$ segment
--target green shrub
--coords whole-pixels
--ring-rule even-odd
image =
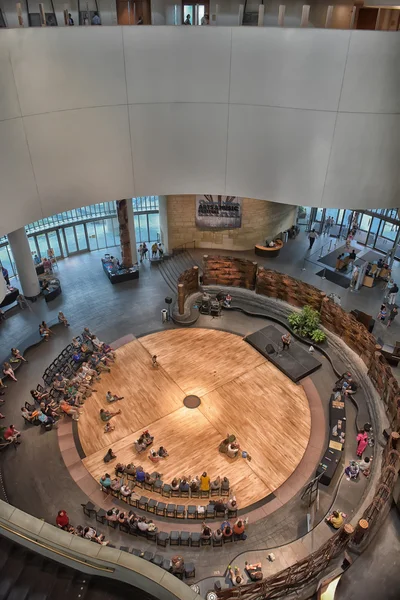
[[[303,337],[307,337],[313,340],[315,343],[322,342],[326,339],[326,335],[319,329],[320,317],[319,312],[307,305],[303,307],[302,311],[299,313],[291,313],[288,317],[289,324],[294,331]]]
[[[316,343],[321,343],[325,341],[326,339],[326,335],[323,331],[319,329],[315,329],[310,336],[312,340]]]

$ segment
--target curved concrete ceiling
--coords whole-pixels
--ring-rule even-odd
[[[261,28],[115,27],[3,30],[0,40],[0,235],[35,220],[65,210],[107,200],[154,194],[189,194],[204,193],[238,195],[284,203],[316,206],[366,208],[399,206],[400,172],[398,161],[400,146],[400,46],[395,32]]]

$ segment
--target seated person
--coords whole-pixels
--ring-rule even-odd
[[[233,496],[227,501],[226,506],[226,508],[229,510],[237,510],[238,508],[236,498],[237,497]]]
[[[108,510],[106,514],[106,520],[112,522],[116,522],[118,521],[119,509],[114,507],[114,508]]]
[[[200,479],[200,490],[203,491],[209,491],[210,489],[210,478],[207,474],[207,472],[203,472],[203,473]]]
[[[272,248],[276,247],[277,244],[273,241],[271,240],[268,245],[268,247]]]
[[[30,411],[25,407],[21,407],[21,411],[22,417],[26,420],[31,423],[35,421],[38,414],[38,411]],[[32,415],[36,414],[35,415],[35,416]]]
[[[70,405],[67,401],[63,400],[61,400],[59,405],[61,410],[68,415],[72,417],[73,420],[79,420],[79,417],[80,413],[78,409]]]
[[[173,556],[171,560],[172,565],[171,568],[171,573],[175,575],[181,575],[183,576],[185,568],[184,565],[184,560],[182,556]]]
[[[145,532],[143,531],[148,531],[149,527],[149,525],[145,517],[140,517],[137,523],[137,527],[140,531]]]
[[[193,478],[192,479],[190,483],[190,488],[192,492],[198,492],[200,489],[200,480],[198,476],[197,476]]]
[[[229,490],[230,486],[229,479],[227,477],[223,477],[222,481],[221,482],[221,491],[224,490]]]
[[[107,410],[101,409],[100,410],[100,417],[103,422],[107,422],[115,416],[121,414],[121,410],[119,410],[115,412],[111,412]]]
[[[125,473],[131,475],[135,476],[136,474],[136,470],[135,466],[131,463],[128,463],[128,464],[125,469]]]
[[[111,484],[111,476],[107,473],[100,478],[100,485],[105,488],[110,488]]]
[[[241,539],[245,539],[245,523],[242,519],[238,519],[235,523],[233,527],[233,533],[238,537]]]
[[[13,368],[11,367],[10,363],[6,362],[3,365],[3,373],[5,376],[9,376],[13,381],[17,382],[17,378],[15,377]]]
[[[108,422],[104,427],[104,431],[105,433],[109,433],[115,430],[115,426]]]
[[[347,477],[351,480],[357,479],[360,470],[359,466],[356,461],[351,460],[349,465],[345,469],[345,473]]]
[[[50,329],[45,321],[42,321],[41,325],[40,326],[50,335],[55,335],[53,331]]]
[[[154,439],[154,436],[151,436],[151,435],[148,430],[145,430],[142,434],[141,436],[146,444],[148,446],[152,444]]]
[[[49,416],[40,410],[36,412],[38,412],[38,416],[37,417],[40,422],[41,423],[45,425],[51,425],[55,423],[55,421],[54,417],[50,416]]]
[[[339,529],[342,525],[344,521],[344,514],[338,511],[334,511],[331,515],[326,518],[326,521],[336,529]]]
[[[240,570],[236,565],[232,571],[232,566],[228,565],[228,571],[233,585],[236,586],[242,585],[245,581],[240,572]]]
[[[126,524],[128,519],[124,512],[120,512],[118,516],[118,522],[121,524]]]
[[[226,507],[226,506],[222,498],[221,499],[217,499],[214,504],[214,507],[215,511],[220,513],[223,512],[225,513]]]
[[[113,452],[111,448],[107,451],[107,452],[103,459],[104,462],[107,463],[116,458],[116,456]]]
[[[218,528],[218,529],[213,532],[213,538],[215,541],[219,541],[222,540],[223,536],[222,530]]]
[[[229,458],[233,458],[232,459],[237,457],[240,450],[240,445],[236,442],[235,442],[228,444],[228,445],[226,453]]]
[[[124,397],[118,397],[117,395],[113,395],[109,390],[106,394],[106,399],[108,403],[112,403],[116,401],[124,399]]]
[[[245,564],[245,569],[251,581],[258,581],[262,579],[263,579],[262,567],[262,563],[258,563],[250,564],[246,561]]]
[[[151,449],[148,456],[150,460],[154,463],[158,463],[159,462],[161,458],[158,454],[154,449]]]
[[[337,391],[342,389],[344,382],[348,382],[352,377],[352,375],[350,372],[346,372],[341,375],[341,376],[335,383],[335,385],[333,389],[333,391]]]
[[[222,523],[221,527],[222,533],[224,538],[227,538],[232,537],[233,533],[233,531],[228,521],[226,521]]]
[[[232,296],[228,293],[225,298],[224,301],[224,305],[228,307],[232,306],[231,305],[232,300]]]
[[[221,480],[219,475],[215,480],[211,481],[210,486],[211,490],[216,490],[220,488],[220,486]]]
[[[212,530],[207,526],[205,522],[203,522],[202,527],[201,535],[201,539],[206,539],[210,540],[212,537]]]
[[[187,482],[186,478],[182,478],[179,485],[179,490],[182,492],[189,492],[190,487],[188,482]]]
[[[228,448],[229,444],[232,444],[236,439],[235,435],[233,435],[227,434],[226,438],[220,443],[219,448],[219,452],[224,453],[226,453]]]
[[[62,311],[59,311],[58,315],[58,319],[59,323],[62,323],[65,327],[69,327],[70,325],[67,319]]]
[[[360,461],[359,466],[360,471],[367,477],[370,475],[371,469],[371,464],[372,458],[366,457]]]
[[[81,344],[77,339],[75,336],[72,340],[72,346],[76,349],[80,349]]]
[[[134,446],[135,446],[135,450],[139,453],[143,452],[147,448],[147,444],[143,438],[142,435],[137,441],[136,439]]]
[[[19,431],[11,424],[8,428],[7,427],[3,433],[3,436],[5,441],[13,442],[17,444],[20,444],[19,437],[20,439],[21,435]]]
[[[79,537],[83,537],[84,533],[84,530],[82,526],[80,525],[79,525],[75,528],[74,535],[75,535]]]
[[[85,327],[82,333],[82,337],[86,342],[91,341],[92,334],[88,327]]]
[[[114,478],[111,482],[110,488],[114,491],[119,492],[123,483],[123,478],[119,479],[118,478]]]
[[[28,362],[22,355],[18,349],[16,348],[12,348],[11,351],[13,358],[19,361]]]
[[[353,379],[349,379],[347,383],[347,386],[343,385],[343,391],[346,396],[352,395],[356,394],[356,393],[358,389],[358,385]]]
[[[127,484],[123,484],[122,486],[121,484],[120,492],[124,497],[128,497],[132,494],[132,490]]]
[[[115,361],[116,357],[115,351],[113,350],[111,346],[105,343],[103,343],[101,348],[101,352],[105,355],[106,355],[109,360]]]
[[[137,482],[142,483],[145,481],[145,473],[142,467],[138,467],[136,473],[136,478]]]
[[[69,518],[65,510],[60,510],[57,515],[56,520],[56,524],[59,528],[64,530],[68,530],[69,524]]]
[[[174,478],[171,483],[171,490],[174,491],[178,491],[180,488],[180,483],[178,479],[176,478]]]
[[[158,474],[154,473],[155,474],[151,474],[147,472],[145,472],[145,483],[150,484],[148,485],[153,485],[155,482]]]
[[[160,458],[164,458],[168,457],[168,453],[166,449],[162,446],[161,446],[158,451],[158,455]]]

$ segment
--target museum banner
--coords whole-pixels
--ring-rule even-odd
[[[196,226],[203,228],[212,228],[229,229],[241,227],[242,207],[242,199],[236,196],[210,195],[201,195],[196,197]]]

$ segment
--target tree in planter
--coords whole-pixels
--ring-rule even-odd
[[[305,305],[300,313],[291,313],[288,317],[288,321],[293,330],[301,336],[309,338],[316,343],[321,343],[327,338],[323,331],[319,329],[320,317],[319,312],[307,305]]]

